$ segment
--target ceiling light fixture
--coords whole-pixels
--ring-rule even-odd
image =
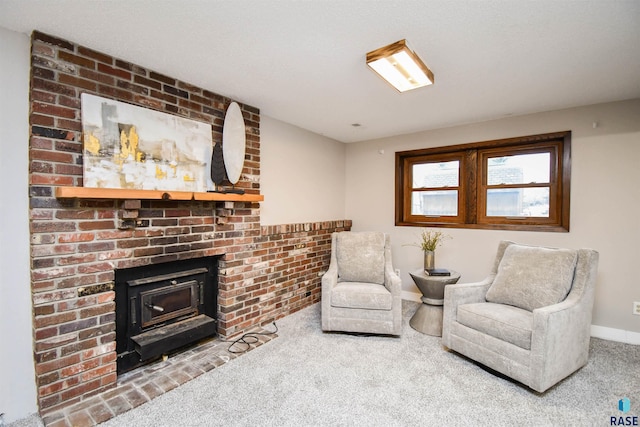
[[[367,65],[370,67],[384,79],[399,91],[402,92],[433,84],[434,82],[434,75],[419,57],[407,45],[405,39],[367,53],[366,58]]]

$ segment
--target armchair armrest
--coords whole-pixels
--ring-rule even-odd
[[[384,286],[390,293],[392,297],[392,306],[391,311],[393,314],[393,324],[392,329],[389,333],[396,335],[400,335],[402,330],[402,282],[399,276],[395,272],[392,265],[390,249],[388,244],[387,244],[384,273]]]
[[[337,284],[338,276],[338,271],[337,264],[335,263],[331,263],[329,267],[325,273],[323,275],[321,279],[323,288],[326,284],[331,287],[335,286]]]
[[[586,364],[588,360],[592,314],[599,254],[595,250],[581,249],[578,256],[578,262],[573,287],[566,299],[560,303],[540,308],[533,311],[533,323],[531,349],[531,371],[539,373],[532,378],[530,387],[538,391],[543,391],[573,372]]]
[[[592,311],[592,302],[587,298],[580,299],[574,298],[568,298],[560,303],[534,310],[531,349],[531,371],[539,373],[532,378],[532,388],[539,391],[545,390],[551,385],[556,383],[572,372],[586,364],[588,360]]]
[[[328,313],[330,309],[331,303],[331,290],[337,285],[338,279],[338,270],[337,263],[331,262],[329,268],[321,278],[321,310],[322,310]],[[322,326],[323,330],[328,330],[328,316],[322,316]]]
[[[445,286],[444,295],[442,345],[450,348],[450,332],[451,324],[457,320],[457,307],[463,304],[485,302],[485,296],[496,275],[492,274],[482,281],[478,282],[449,285]]]
[[[385,265],[384,285],[389,292],[395,297],[400,297],[401,293],[402,283],[400,277],[398,276],[390,265],[389,266]]]
[[[494,277],[490,276],[482,281],[478,282],[447,285],[445,288],[445,306],[449,302],[450,305],[458,305],[477,302],[484,302],[487,291],[493,282]]]

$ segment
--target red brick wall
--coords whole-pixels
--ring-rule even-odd
[[[331,232],[351,229],[350,220],[260,227],[260,203],[236,202],[183,202],[136,200],[85,200],[55,199],[55,186],[82,186],[82,153],[80,95],[85,92],[213,124],[213,143],[220,143],[224,113],[231,100],[215,93],[55,37],[36,32],[32,35],[30,171],[30,211],[35,364],[39,406],[43,413],[81,400],[115,385],[116,373],[114,292],[108,289],[84,296],[79,290],[111,284],[115,269],[213,255],[223,255],[219,279],[219,333],[223,336],[235,335],[257,324],[266,324],[320,300],[320,275],[329,265]],[[260,193],[260,111],[256,108],[241,104],[247,130],[247,152],[242,176],[236,186],[252,193]],[[149,227],[122,228],[123,221],[132,218],[149,220]]]

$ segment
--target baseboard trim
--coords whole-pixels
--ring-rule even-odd
[[[624,330],[595,325],[591,325],[591,336],[597,338],[624,343],[632,344],[636,345],[640,345],[640,333]]]
[[[601,326],[595,325],[591,325],[590,333],[592,337],[629,344],[640,345],[640,333],[636,332]],[[422,294],[408,291],[402,291],[402,299],[417,302],[421,302]]]
[[[422,295],[423,294],[406,291],[403,290],[401,293],[401,297],[403,300],[407,300],[417,302],[421,302]]]

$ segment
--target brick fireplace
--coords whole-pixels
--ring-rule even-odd
[[[161,200],[76,197],[56,197],[56,187],[82,187],[82,152],[80,95],[85,92],[212,124],[214,143],[221,143],[224,112],[232,100],[193,85],[53,36],[35,32],[32,37],[30,137],[30,215],[34,356],[39,408],[43,415],[115,387],[117,378],[115,271],[206,257],[218,258],[216,329],[221,337],[231,337],[258,325],[264,325],[320,300],[320,275],[328,266],[332,231],[350,230],[351,222],[347,220],[262,226],[260,222],[260,203],[252,201]],[[242,176],[236,185],[248,194],[260,194],[260,110],[240,103],[246,125],[247,148]]]

